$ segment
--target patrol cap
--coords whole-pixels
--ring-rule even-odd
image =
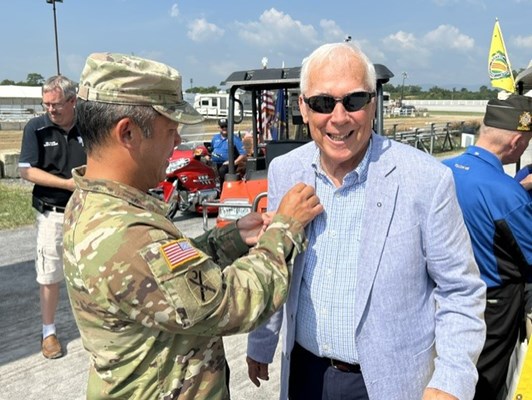
[[[520,95],[512,95],[505,99],[493,99],[488,102],[484,119],[484,125],[511,131],[532,132],[532,98]]]
[[[184,124],[193,124],[202,122],[203,118],[190,104],[183,100],[182,91],[182,78],[178,71],[164,64],[135,56],[116,53],[94,53],[88,56],[80,78],[78,93],[78,97],[85,100],[114,104],[131,105],[151,105],[156,111],[174,121]]]

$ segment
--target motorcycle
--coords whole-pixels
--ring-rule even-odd
[[[166,171],[166,177],[156,188],[150,189],[150,193],[161,200],[169,204],[169,208],[166,216],[171,219],[176,215],[177,211],[203,213],[202,201],[212,201],[219,197],[220,190],[217,175],[208,158],[208,151],[205,145],[201,145],[193,147],[194,143],[183,143],[175,148],[173,153],[169,160],[169,164]],[[217,207],[207,207],[207,213],[212,215],[218,212]]]

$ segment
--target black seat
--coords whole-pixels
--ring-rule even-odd
[[[294,149],[303,145],[309,142],[308,140],[285,140],[281,141],[271,141],[266,144],[266,167],[268,168],[271,161],[276,157],[287,153]]]

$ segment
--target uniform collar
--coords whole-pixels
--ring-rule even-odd
[[[156,213],[165,215],[168,207],[168,205],[152,196],[128,185],[115,181],[100,179],[89,179],[84,177],[86,169],[85,165],[77,168],[73,169],[73,178],[78,188],[85,191],[99,193],[118,198],[140,208]]]

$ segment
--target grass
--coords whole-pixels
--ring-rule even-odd
[[[11,229],[27,225],[32,225],[35,221],[35,213],[31,205],[31,189],[22,187],[7,185],[0,183],[0,229]]]

